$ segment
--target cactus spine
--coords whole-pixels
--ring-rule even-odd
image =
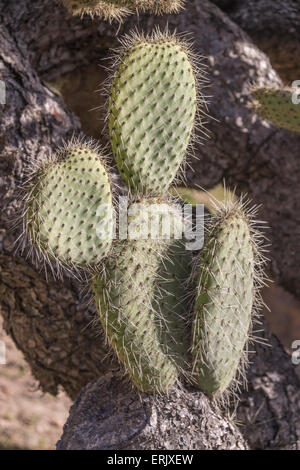
[[[116,20],[120,21],[123,17],[136,11],[147,12],[158,15],[169,13],[177,13],[183,6],[183,0],[159,0],[161,1],[153,0],[60,0],[65,7],[74,15],[82,15],[86,14],[92,17],[96,16],[109,21]]]
[[[103,0],[60,0],[70,13],[74,15],[78,15],[82,16],[86,14],[92,17],[99,17],[110,22],[114,20],[120,21],[131,12],[124,4],[126,2],[110,2]]]

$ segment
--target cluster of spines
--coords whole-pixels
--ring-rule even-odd
[[[74,15],[78,15],[82,16],[86,14],[92,17],[97,17],[111,22],[114,20],[121,21],[124,17],[137,11],[144,12],[148,12],[157,15],[172,13],[176,13],[183,7],[184,1],[182,0],[60,0],[65,7]]]
[[[131,8],[144,12],[148,12],[152,14],[158,15],[174,13],[178,13],[184,6],[185,0],[158,0],[160,1],[154,0],[130,0],[128,3]]]

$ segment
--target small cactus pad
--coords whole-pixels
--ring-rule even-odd
[[[159,14],[177,13],[183,6],[185,1],[181,0],[130,0],[126,1],[125,2],[130,8],[134,10],[134,9],[147,12],[158,15]]]
[[[299,102],[299,89],[278,89],[258,88],[253,91],[253,95],[258,104],[255,105],[255,110],[259,115],[268,120],[273,124],[281,128],[296,132],[300,132],[300,103],[293,103],[293,95]]]
[[[98,154],[96,149],[82,143],[78,143],[67,147],[58,153],[57,157],[38,171],[32,181],[31,191],[27,199],[27,229],[33,243],[48,257],[70,265],[95,265],[107,254],[112,244],[113,222],[113,215],[112,196],[108,174]]]
[[[199,387],[209,396],[220,396],[229,386],[235,377],[244,354],[244,348],[249,336],[249,331],[251,323],[251,316],[255,294],[254,285],[254,246],[249,223],[243,212],[233,210],[220,215],[217,222],[208,235],[200,258],[199,265],[200,274],[198,280],[198,289],[195,306],[192,337],[193,375]]]
[[[124,16],[137,10],[143,11],[147,11],[154,14],[176,13],[183,7],[183,0],[104,0],[61,0],[62,4],[74,15],[82,15],[87,14],[93,17],[96,16],[110,21],[115,20],[121,20]]]
[[[103,328],[113,348],[120,360],[125,366],[134,384],[139,390],[150,393],[167,391],[176,381],[178,373],[175,359],[181,356],[181,350],[187,351],[186,334],[186,325],[183,317],[186,311],[186,306],[178,297],[183,292],[182,281],[187,266],[175,261],[172,272],[166,268],[165,258],[173,242],[169,239],[142,239],[143,236],[147,237],[146,230],[149,222],[145,218],[145,214],[149,213],[148,203],[144,201],[144,209],[136,212],[135,216],[129,217],[138,235],[137,239],[130,238],[116,243],[113,256],[108,259],[106,273],[95,276],[94,287],[96,303]],[[181,216],[166,205],[166,211],[181,224]],[[181,337],[177,334],[182,324]],[[169,282],[165,276],[170,276]]]
[[[197,104],[195,75],[186,45],[182,44],[176,37],[160,34],[151,38],[139,37],[134,37],[128,40],[127,46],[125,45],[115,72],[112,85],[109,106],[109,129],[113,152],[121,175],[132,191],[155,196],[159,195],[167,191],[184,159],[194,125]]]
[[[68,11],[74,15],[82,15],[86,14],[92,17],[98,16],[99,17],[110,22],[114,20],[121,21],[123,17],[130,13],[129,9],[124,5],[128,2],[122,1],[117,2],[112,1],[100,0],[60,0],[64,6],[68,9]]]

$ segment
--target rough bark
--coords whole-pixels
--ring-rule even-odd
[[[269,350],[257,344],[252,366],[249,370],[249,390],[243,394],[236,414],[232,414],[233,419],[226,416],[200,392],[192,389],[174,392],[167,396],[156,398],[143,395],[139,396],[127,386],[119,386],[118,382],[109,374],[87,386],[80,394],[71,408],[61,439],[57,445],[57,449],[192,449],[243,449],[249,446],[253,449],[300,449],[300,411],[299,394],[300,366],[292,367],[290,357],[284,352],[277,339],[270,334],[266,324],[261,338],[269,342]],[[238,433],[234,421],[241,425]]]
[[[248,381],[248,390],[243,393],[237,411],[237,421],[240,425],[240,429],[251,449],[300,449],[300,405],[299,396],[300,374],[300,366],[292,365],[291,357],[284,351],[277,338],[271,334],[266,323],[263,327],[262,338],[269,343],[267,347],[259,343],[255,346],[256,353],[251,358],[252,363],[247,375]]]
[[[46,87],[43,82],[80,66],[97,61],[107,53],[107,48],[115,45],[118,27],[87,19],[72,18],[60,7],[53,8],[53,0],[44,1],[22,0],[18,2],[0,0],[0,72],[7,89],[7,104],[1,108],[0,135],[1,164],[0,168],[1,188],[1,265],[0,278],[1,312],[4,316],[6,330],[12,334],[18,346],[24,353],[43,389],[54,393],[61,383],[73,398],[85,384],[110,371],[120,372],[112,358],[105,358],[106,349],[90,321],[94,312],[81,303],[78,282],[65,276],[60,282],[54,282],[49,271],[47,280],[44,271],[40,272],[27,260],[16,258],[13,253],[13,243],[20,232],[7,232],[7,220],[18,208],[16,193],[31,161],[45,157],[66,138],[79,129],[79,122],[66,107],[61,98]],[[142,29],[151,30],[156,23],[194,33],[195,49],[208,57],[212,85],[208,92],[213,97],[209,112],[220,121],[209,120],[208,126],[213,137],[202,146],[197,146],[195,152],[199,160],[191,160],[192,169],[187,174],[189,183],[208,188],[224,178],[232,185],[237,184],[240,190],[247,190],[257,203],[263,202],[262,214],[270,223],[273,246],[272,257],[273,271],[286,287],[299,294],[299,220],[299,175],[300,163],[297,157],[300,139],[296,136],[273,128],[256,117],[247,107],[249,103],[249,79],[271,84],[281,83],[265,55],[256,48],[245,34],[214,6],[205,0],[189,1],[189,7],[181,15],[165,17],[158,20],[148,16],[129,18],[120,29],[120,35],[138,22]],[[288,442],[295,442],[295,432],[288,427],[284,438]],[[289,373],[293,375],[292,366],[285,357]],[[279,427],[278,416],[274,415],[275,425]],[[209,436],[212,446],[216,445],[213,436]],[[197,444],[190,445],[204,445],[206,437]],[[291,410],[291,403],[286,401],[287,410]],[[265,431],[268,438],[273,432],[273,426],[271,431]],[[263,354],[257,360],[265,363]],[[280,346],[276,343],[276,350],[281,354]],[[284,377],[279,377],[285,387]],[[230,436],[237,436],[235,429]]]
[[[78,302],[78,295],[70,282],[66,281],[62,286],[52,280],[46,281],[21,258],[14,258],[4,255],[0,255],[0,296],[2,301],[1,312],[4,317],[4,328],[11,335],[17,346],[23,353],[25,358],[31,366],[32,373],[38,380],[42,389],[55,395],[60,384],[66,391],[70,397],[75,398],[79,390],[89,382],[109,371],[119,371],[119,366],[109,353],[99,327],[93,326],[95,315],[92,306]]]
[[[286,83],[290,85],[292,81],[300,79],[300,63],[299,59],[300,49],[300,5],[298,0],[278,0],[275,2],[271,0],[214,0],[213,2],[221,8],[243,29],[250,35],[255,44],[268,55],[274,68],[275,68]]]
[[[171,450],[246,449],[247,445],[235,425],[222,415],[218,409],[211,404],[206,396],[199,391],[175,390],[159,398],[143,394],[139,396],[130,386],[122,384],[110,375],[101,378],[87,386],[80,394],[71,408],[69,417],[65,426],[63,436],[56,446],[60,450],[74,450],[78,449],[95,450],[131,450]]]

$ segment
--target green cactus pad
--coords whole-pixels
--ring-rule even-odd
[[[109,128],[113,152],[121,175],[132,191],[148,195],[159,195],[167,191],[184,159],[194,125],[197,102],[196,95],[196,86],[194,70],[186,47],[173,36],[168,37],[161,34],[151,38],[135,37],[129,40],[120,57],[113,80],[109,105]]]
[[[248,339],[254,298],[254,246],[249,223],[243,212],[233,210],[221,215],[214,227],[208,235],[199,262],[200,275],[198,281],[198,289],[195,306],[192,336],[193,374],[198,385],[208,396],[217,396],[223,393],[230,385],[235,378],[244,353],[243,352]]]
[[[27,230],[34,245],[38,247],[40,251],[48,257],[62,263],[84,266],[97,264],[109,251],[112,243],[113,225],[113,215],[112,196],[108,174],[95,148],[79,143],[70,145],[58,153],[54,160],[38,171],[32,181],[31,189],[27,202]]]
[[[186,302],[183,298],[184,292],[184,281],[190,257],[184,257],[178,245],[182,241],[167,239],[134,239],[130,237],[126,240],[117,242],[114,249],[114,255],[108,259],[105,274],[96,275],[94,283],[95,299],[102,325],[111,345],[128,372],[134,384],[139,390],[150,393],[167,391],[176,381],[180,367],[185,363],[188,348],[187,337],[187,313]],[[142,201],[145,208],[130,219],[135,225],[136,231],[142,237],[146,232],[147,222],[145,218],[149,201]],[[166,213],[173,214],[175,224],[181,221],[181,215],[177,214],[171,207],[166,205]],[[168,254],[175,257],[167,259]]]
[[[253,96],[257,101],[259,103],[255,105],[255,109],[259,115],[268,120],[273,124],[281,128],[296,132],[300,132],[300,104],[294,104],[292,100],[294,93],[296,98],[299,98],[299,90],[293,89],[278,89],[258,88],[253,91]]]

